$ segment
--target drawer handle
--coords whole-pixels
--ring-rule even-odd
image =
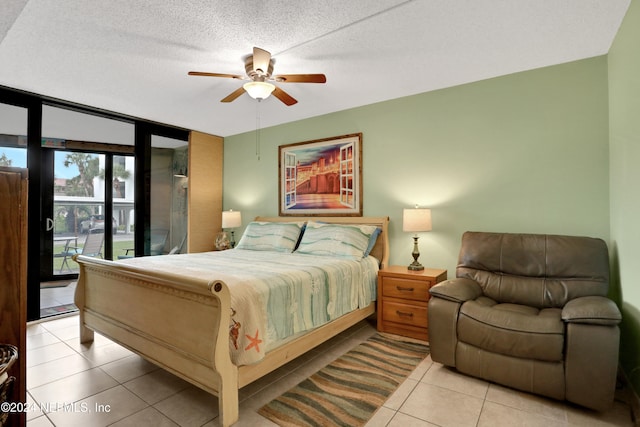
[[[413,317],[414,314],[411,312],[404,312],[397,310],[396,309],[396,314],[399,316]]]
[[[413,292],[414,290],[414,288],[412,287],[406,287],[396,286],[397,290],[400,291],[404,291]]]

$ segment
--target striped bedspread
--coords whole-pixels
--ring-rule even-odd
[[[231,289],[231,321],[229,328],[231,358],[236,365],[251,364],[261,360],[266,352],[291,336],[313,329],[356,309],[369,305],[376,297],[378,262],[375,258],[369,257],[356,261],[340,258],[290,253],[234,249],[225,251],[135,258],[117,261],[159,271],[181,272],[185,275],[211,280],[222,279]]]

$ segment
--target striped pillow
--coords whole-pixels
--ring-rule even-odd
[[[288,223],[268,222],[257,222],[255,221],[248,224],[236,248],[239,249],[263,251],[288,252],[292,252],[299,238],[302,227],[305,222],[292,222]]]
[[[296,253],[342,257],[354,259],[360,259],[364,257],[370,244],[372,235],[377,235],[376,231],[378,228],[372,225],[348,225],[321,223],[310,221],[307,225]]]

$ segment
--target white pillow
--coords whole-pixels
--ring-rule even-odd
[[[296,251],[298,253],[326,256],[332,256],[359,259],[363,258],[367,252],[372,235],[377,234],[377,227],[372,225],[351,225],[320,223],[309,221],[306,226],[304,233]]]
[[[288,222],[284,223],[274,222],[257,222],[255,221],[248,224],[239,243],[235,248],[239,249],[263,251],[288,252],[292,252],[299,238],[302,227],[305,222]]]

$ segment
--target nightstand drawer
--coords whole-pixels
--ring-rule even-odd
[[[447,275],[446,270],[429,268],[419,271],[408,270],[406,266],[394,266],[383,267],[378,273],[378,285],[377,294],[378,298],[377,327],[378,331],[410,337],[421,340],[428,340],[428,320],[427,315],[430,287],[446,279]]]
[[[388,301],[383,301],[382,313],[383,321],[388,322],[400,323],[402,324],[422,327],[426,327],[427,323],[427,307],[415,306],[417,305],[404,304]]]
[[[431,281],[405,279],[392,277],[384,277],[382,281],[382,288],[383,296],[388,297],[398,298],[422,301],[426,301],[430,298],[428,292],[431,285]]]

